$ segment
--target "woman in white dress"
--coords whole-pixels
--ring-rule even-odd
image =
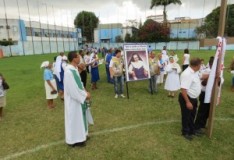
[[[175,96],[175,92],[180,89],[180,83],[179,74],[181,71],[180,65],[174,61],[173,57],[170,57],[169,60],[170,63],[167,65],[165,69],[168,74],[166,80],[164,89],[168,90],[168,97],[173,97]]]

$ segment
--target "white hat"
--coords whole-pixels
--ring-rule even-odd
[[[42,62],[42,63],[40,68],[44,68],[49,66],[49,61],[46,61]]]

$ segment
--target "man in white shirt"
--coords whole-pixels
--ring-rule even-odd
[[[201,62],[199,58],[192,58],[190,62],[190,66],[182,73],[180,78],[181,82],[181,92],[179,95],[179,101],[181,109],[182,119],[182,134],[186,139],[191,140],[192,140],[192,135],[195,134],[195,130],[194,121],[196,115],[197,103],[198,103],[197,98],[199,97],[201,90],[201,83],[200,78],[198,72],[200,70]]]

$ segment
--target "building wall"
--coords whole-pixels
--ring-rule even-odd
[[[174,28],[170,30],[170,38],[196,38],[196,33],[194,28],[187,28],[181,29],[179,28],[177,29]]]
[[[94,43],[99,43],[100,42],[99,35],[99,30],[98,29],[94,29]]]
[[[63,41],[54,42],[54,41],[50,43],[45,41],[45,42],[36,41],[32,43],[31,41],[26,41],[28,42],[19,41],[18,44],[10,46],[1,46],[1,48],[3,51],[3,53],[4,57],[15,56],[29,55],[42,54],[57,53],[62,52],[66,52],[80,49],[80,46],[75,42],[61,42]]]
[[[78,50],[80,45],[82,41],[81,29],[68,27],[58,26],[53,25],[41,24],[38,22],[27,22],[22,20],[14,19],[9,19],[7,27],[5,19],[0,19],[0,40],[4,39],[8,40],[8,35],[7,31],[9,31],[9,37],[14,41],[15,41],[14,45],[3,47],[5,46],[0,46],[3,50],[5,56],[23,55],[38,54],[42,54],[60,52],[64,52],[74,50]]]
[[[105,41],[113,43],[115,42],[115,38],[118,36],[122,36],[121,28],[114,28],[110,29],[100,29],[99,32],[98,36],[99,38],[99,42],[103,42]]]
[[[115,38],[118,36],[122,36],[122,24],[120,23],[112,23],[108,24],[99,24],[97,28],[94,31],[94,42],[100,43],[101,42],[113,43],[115,42]]]
[[[0,40],[6,39],[4,40],[6,40],[10,39],[14,41],[18,41],[19,37],[19,27],[18,20],[14,19],[11,19],[7,20],[7,24],[5,19],[0,19]],[[8,22],[8,27],[7,25]],[[8,36],[9,33],[9,38]]]
[[[196,38],[197,36],[197,35],[195,31],[196,28],[202,25],[203,21],[203,19],[183,19],[181,20],[177,20],[171,21],[170,26],[170,37],[173,38]]]
[[[121,36],[123,40],[124,40],[127,33],[129,33],[132,37],[133,32],[133,28],[135,27],[126,27],[118,26],[121,28],[96,28],[94,31],[94,42],[97,43],[115,43],[116,41],[116,39],[114,39],[118,36]],[[136,27],[135,29],[137,30]]]
[[[166,46],[168,50],[185,50],[183,49],[188,48],[190,50],[214,50],[214,54],[215,52],[216,46],[212,46],[202,47],[199,46],[199,41],[173,41],[169,42],[165,42],[153,43],[148,43],[148,45],[150,45],[153,50],[162,50],[164,45],[165,46]],[[87,45],[98,48],[102,47],[106,47],[107,49],[111,48],[115,48],[124,47],[122,46],[126,43],[92,43]],[[234,44],[229,44],[226,49],[229,50],[234,50]],[[143,43],[141,44],[145,44],[147,43]],[[139,44],[141,43],[136,43]]]

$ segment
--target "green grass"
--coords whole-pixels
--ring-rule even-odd
[[[61,160],[68,159],[113,159],[117,160],[142,159],[161,159],[165,160],[172,159],[205,159],[230,160],[234,159],[234,127],[233,123],[234,117],[234,103],[233,92],[230,91],[231,81],[231,74],[225,71],[225,81],[222,92],[222,101],[221,105],[217,107],[216,111],[213,135],[211,139],[206,136],[196,138],[191,142],[186,141],[181,135],[180,113],[180,109],[177,98],[171,99],[167,99],[167,93],[161,85],[157,94],[152,95],[147,92],[148,81],[141,81],[128,83],[130,99],[114,99],[113,85],[106,83],[105,69],[103,64],[99,69],[101,79],[98,83],[98,90],[92,91],[88,82],[88,89],[91,93],[93,102],[92,109],[95,125],[90,127],[91,138],[88,142],[86,148],[71,148],[66,145],[64,141],[64,116],[63,103],[58,98],[56,101],[57,107],[52,110],[47,109],[46,105],[43,76],[42,78],[43,71],[39,68],[42,61],[47,60],[52,61],[55,54],[48,54],[44,55],[37,55],[5,58],[0,60],[0,72],[3,73],[11,87],[7,95],[7,105],[4,109],[5,117],[0,123],[0,159],[5,158],[13,154],[33,149],[33,152],[23,154],[14,158],[23,160],[34,159],[42,160],[47,159]],[[214,51],[204,51],[191,51],[191,56],[204,58],[206,64],[211,55],[214,55]],[[229,65],[233,56],[233,51],[228,51],[225,58],[225,65]],[[182,59],[182,51],[178,51],[179,58]],[[47,144],[51,145],[44,148],[41,146]],[[53,142],[58,142],[58,144],[52,145]],[[120,130],[112,130],[118,128]]]

